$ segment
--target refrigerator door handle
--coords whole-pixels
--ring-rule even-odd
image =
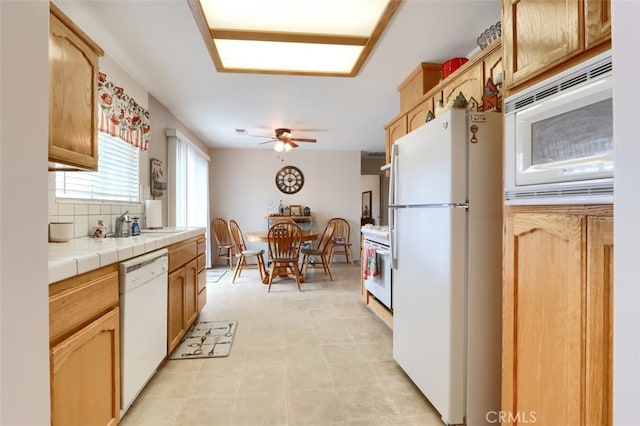
[[[397,169],[397,162],[398,154],[397,152],[398,146],[392,143],[391,150],[391,154],[389,192],[389,207],[388,212],[389,220],[389,229],[390,247],[389,247],[392,269],[395,269],[397,264],[396,259],[396,234],[395,230],[396,214],[395,203],[397,179],[396,177]]]

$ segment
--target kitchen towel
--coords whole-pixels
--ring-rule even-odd
[[[374,247],[368,247],[366,253],[366,261],[363,270],[363,278],[366,279],[369,277],[377,277],[381,274],[378,269],[378,262],[376,250]]]

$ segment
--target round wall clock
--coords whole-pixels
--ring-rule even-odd
[[[276,173],[275,180],[276,186],[282,193],[289,194],[294,194],[301,190],[304,184],[304,177],[300,169],[294,166],[284,166]]]

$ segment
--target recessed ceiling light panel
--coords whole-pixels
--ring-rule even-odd
[[[388,5],[389,0],[273,0],[269,1],[259,0],[199,0],[210,28],[223,29],[262,31],[289,32],[324,34],[359,35],[370,36]]]
[[[362,51],[363,46],[325,45],[321,44],[299,43],[269,42],[237,40],[216,40],[215,44],[221,59],[226,68],[233,69],[259,69],[271,71],[315,72],[332,73],[350,73],[355,62]]]
[[[400,4],[402,0],[194,0],[188,0],[198,26],[218,71],[318,75],[355,76]]]

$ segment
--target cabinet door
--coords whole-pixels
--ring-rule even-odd
[[[481,61],[467,69],[460,74],[455,76],[452,80],[446,82],[443,88],[443,104],[446,106],[456,99],[461,92],[467,101],[467,102],[476,101],[476,105],[482,103],[482,99],[484,83],[483,79],[484,69],[483,63]]]
[[[610,40],[611,36],[611,0],[585,0],[585,39],[585,47],[588,49],[602,42]]]
[[[185,266],[186,272],[186,277],[184,289],[184,301],[185,305],[184,312],[184,316],[183,320],[185,329],[196,319],[198,313],[197,309],[198,281],[198,274],[197,259],[194,259]]]
[[[49,64],[50,86],[49,97],[50,101],[49,116],[49,161],[60,163],[82,169],[97,170],[98,149],[97,110],[98,55],[54,15],[50,15]]]
[[[584,367],[584,337],[585,333],[584,308],[585,285],[583,256],[585,252],[586,220],[584,216],[578,215],[539,213],[518,213],[506,215],[503,293],[503,345],[502,410],[511,413],[534,413],[539,424],[581,425],[582,403],[585,393],[583,377]]]
[[[410,132],[416,129],[426,123],[426,119],[429,112],[435,115],[434,112],[435,103],[441,100],[441,96],[435,96],[424,100],[419,104],[407,113],[407,131]]]
[[[586,417],[588,424],[597,425],[612,425],[612,385],[613,323],[613,217],[589,217],[587,228],[587,283],[586,304],[587,308],[586,353]]]
[[[186,272],[185,268],[180,268],[168,275],[168,351],[169,355],[179,343],[186,330],[184,326],[185,310],[184,288],[186,281]]]
[[[502,15],[503,39],[505,66],[504,82],[509,89],[522,83],[526,80],[553,66],[562,62],[571,56],[583,50],[584,43],[583,39],[584,29],[582,21],[582,2],[574,0],[558,0],[548,1],[526,0],[503,0]]]
[[[399,138],[407,134],[407,119],[406,115],[402,115],[395,120],[387,129],[386,148],[386,164],[390,164],[391,147],[394,142]]]
[[[50,352],[51,372],[51,425],[117,425],[120,417],[120,400],[119,309],[116,308],[98,319],[52,348]]]
[[[502,111],[502,99],[501,90],[498,90],[498,95],[497,104],[494,106],[490,99],[493,94],[489,89],[485,94],[485,89],[489,77],[495,85],[500,81],[502,81],[504,74],[503,52],[501,48],[497,48],[483,59],[483,63],[482,96],[478,101],[482,104],[479,109],[483,111],[489,111],[493,110]]]

